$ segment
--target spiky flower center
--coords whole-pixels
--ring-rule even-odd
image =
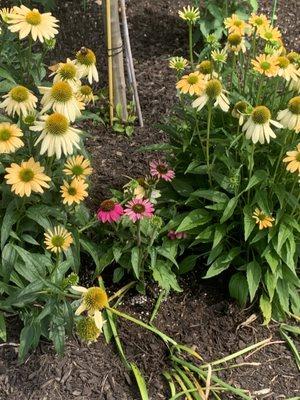
[[[278,61],[279,67],[284,69],[288,67],[290,63],[289,59],[288,58],[284,56],[280,56],[279,58],[278,56]]]
[[[191,85],[197,84],[199,79],[197,75],[193,74],[190,74],[187,79],[187,82]]]
[[[28,114],[27,116],[23,118],[23,121],[25,124],[30,126],[34,124],[35,120],[35,115],[31,114]]]
[[[73,174],[73,175],[78,176],[82,175],[84,171],[85,170],[81,167],[83,166],[78,165],[74,165],[71,170]]]
[[[9,130],[11,129],[5,128],[1,128],[0,131],[0,142],[4,142],[9,140],[11,138],[12,134],[13,133]]]
[[[233,33],[228,36],[228,41],[231,45],[235,46],[239,45],[242,41],[242,36],[236,33]]]
[[[200,14],[196,11],[192,10],[190,11],[186,11],[184,14],[184,18],[187,20],[192,22],[198,19],[199,15]]]
[[[92,93],[92,88],[88,85],[83,85],[82,87],[81,85],[80,91],[82,95],[87,96],[91,95]]]
[[[217,97],[221,94],[222,90],[222,85],[220,81],[216,79],[215,79],[208,81],[206,88],[206,93],[208,97],[212,99]]]
[[[96,63],[96,57],[93,51],[84,47],[83,46],[79,52],[77,52],[76,57],[77,61],[81,64],[88,66],[92,65]]]
[[[236,103],[234,107],[235,110],[241,113],[245,113],[247,109],[247,105],[248,106],[246,102],[244,101],[240,101]]]
[[[94,318],[90,317],[86,317],[79,320],[76,325],[76,331],[79,337],[84,341],[88,342],[92,342],[96,341],[99,336],[100,332],[95,323]]]
[[[75,196],[77,193],[77,189],[75,187],[71,186],[68,188],[68,194],[71,196]]]
[[[103,211],[107,212],[111,211],[115,208],[115,204],[113,200],[104,200],[100,205],[100,209]]]
[[[156,168],[159,173],[164,174],[168,172],[168,169],[166,165],[164,164],[158,164]]]
[[[29,97],[29,92],[27,88],[23,86],[16,86],[10,91],[10,95],[13,100],[19,103],[26,101]]]
[[[84,302],[88,310],[99,310],[105,307],[108,303],[108,299],[105,291],[102,289],[98,287],[93,287],[88,289],[86,293],[84,293]]]
[[[51,238],[51,243],[54,247],[58,247],[59,248],[63,246],[65,242],[65,238],[63,236],[59,235],[56,235]]]
[[[62,135],[66,133],[69,127],[69,122],[67,118],[63,115],[58,113],[52,113],[47,119],[45,125],[46,129],[50,134],[55,135]]]
[[[42,20],[41,15],[38,10],[34,9],[35,10],[32,10],[27,13],[25,18],[27,23],[31,25],[36,26],[40,24]]]
[[[260,26],[264,24],[264,22],[263,18],[262,18],[258,16],[258,17],[255,18],[254,23],[255,25]]]
[[[270,120],[271,119],[271,115],[270,111],[267,107],[263,106],[259,106],[255,107],[252,113],[252,118],[255,124],[264,124]]]
[[[51,90],[51,94],[54,99],[58,102],[63,103],[67,102],[72,98],[73,94],[71,86],[66,82],[62,81],[61,81],[54,84]]]
[[[262,61],[260,64],[261,69],[264,71],[268,71],[271,67],[271,63],[267,61]]]
[[[142,204],[134,204],[132,207],[132,209],[135,213],[139,214],[143,214],[141,213],[145,212],[145,206]]]
[[[293,51],[289,53],[288,53],[287,57],[291,63],[297,62],[298,59],[299,61],[299,57],[300,57],[298,53]]]
[[[207,60],[203,61],[199,64],[199,70],[201,73],[206,75],[212,73],[213,69],[213,67],[211,61]]]
[[[264,34],[265,39],[267,40],[271,40],[273,39],[273,35],[272,31],[266,31]]]
[[[65,63],[67,64],[63,64],[59,69],[59,74],[63,80],[65,80],[74,79],[76,76],[76,68],[74,64],[70,63]]]
[[[34,173],[32,169],[28,168],[23,168],[19,173],[19,177],[21,181],[27,183],[33,180],[34,176]]]
[[[298,96],[293,98],[289,101],[288,106],[289,111],[290,111],[294,114],[299,115],[300,113],[300,96]]]

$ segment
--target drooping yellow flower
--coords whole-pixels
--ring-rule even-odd
[[[63,204],[66,204],[71,205],[75,203],[79,204],[80,202],[84,200],[84,198],[88,196],[88,194],[86,190],[88,188],[88,184],[82,179],[73,179],[71,183],[70,184],[66,181],[64,181],[64,184],[60,187],[63,200]]]
[[[41,142],[40,154],[44,154],[47,153],[48,157],[55,155],[57,159],[61,158],[61,155],[71,155],[74,151],[74,147],[79,149],[80,135],[81,131],[70,126],[70,123],[67,117],[59,113],[52,113],[54,114],[41,116],[39,120],[34,122],[34,125],[30,127],[30,130],[35,131],[42,131],[35,143],[35,145]]]
[[[15,192],[18,196],[23,197],[25,194],[28,198],[31,194],[31,192],[35,192],[42,193],[44,192],[43,188],[49,188],[49,184],[47,182],[51,181],[50,177],[44,174],[44,167],[43,167],[31,157],[28,161],[23,161],[21,165],[14,163],[10,165],[12,166],[6,168],[7,173],[4,178],[6,179],[7,184],[12,185],[11,191]]]
[[[217,63],[226,63],[227,59],[227,55],[226,48],[225,49],[219,50],[214,50],[211,52],[211,56],[213,60]]]
[[[91,86],[87,85],[81,85],[83,86],[79,86],[77,91],[76,93],[78,100],[86,104],[93,103],[98,99],[98,97],[94,95]]]
[[[27,116],[28,114],[33,112],[36,106],[37,100],[36,96],[33,95],[31,91],[29,91],[25,86],[18,85],[11,89],[8,94],[3,96],[4,100],[0,105],[0,108],[4,108],[8,115],[14,116],[16,114],[19,116]]]
[[[243,126],[242,130],[246,133],[246,138],[251,139],[254,144],[258,142],[262,144],[270,142],[270,138],[276,138],[275,132],[271,129],[270,124],[271,124],[278,128],[282,128],[282,125],[278,122],[271,119],[271,112],[267,107],[263,106],[256,106],[253,110],[250,116]]]
[[[69,83],[63,81],[59,81],[54,83],[52,87],[39,87],[40,92],[43,96],[41,103],[43,106],[41,113],[45,113],[52,108],[54,112],[60,113],[66,117],[72,122],[74,122],[76,118],[80,116],[81,112],[84,108],[84,104],[77,99],[73,90]]]
[[[53,82],[55,83],[59,81],[64,81],[68,83],[69,83],[73,90],[75,90],[80,86],[81,82],[80,83],[81,73],[78,67],[76,66],[75,61],[73,61],[68,58],[65,63],[59,63],[57,68],[55,70],[50,76],[54,76]]]
[[[196,66],[196,68],[203,76],[205,80],[207,80],[218,77],[218,74],[214,71],[213,67],[213,63],[209,60],[205,60]]]
[[[19,138],[23,136],[23,134],[21,130],[17,125],[8,123],[6,122],[2,122],[4,123],[0,123],[0,154],[6,153],[5,154],[16,152],[15,151],[18,149],[24,146],[24,145],[23,141]]]
[[[191,24],[195,24],[198,19],[200,18],[200,12],[198,7],[194,7],[188,6],[187,7],[183,7],[183,9],[178,11],[178,14],[180,18],[186,21]]]
[[[261,230],[266,228],[270,228],[273,226],[273,222],[276,220],[272,217],[267,215],[262,211],[258,208],[256,208],[252,216],[255,220],[256,224],[260,225],[259,226],[259,230]]]
[[[273,77],[277,75],[279,70],[278,60],[277,57],[270,55],[262,54],[258,56],[257,55],[256,59],[252,60],[251,61],[254,70],[265,76],[269,77]]]
[[[169,66],[171,69],[175,69],[178,72],[183,71],[188,65],[188,60],[182,57],[172,57],[169,62]]]
[[[300,54],[298,52],[292,51],[290,52],[286,55],[290,62],[297,65],[298,67],[300,64]]]
[[[93,170],[91,167],[90,161],[89,160],[84,158],[81,154],[77,156],[69,157],[66,161],[65,166],[64,164],[65,168],[63,171],[65,174],[70,176],[74,179],[75,178],[80,179],[84,179],[88,176],[92,174]]]
[[[54,253],[60,253],[67,250],[73,242],[73,239],[71,234],[68,230],[61,226],[55,226],[54,229],[48,229],[44,234],[45,238],[44,242],[46,246],[47,250],[49,250]]]
[[[290,80],[289,87],[290,85],[290,89],[300,94],[300,79],[296,79],[298,80]],[[300,72],[300,68],[299,67],[298,72]]]
[[[266,27],[261,29],[259,32],[260,37],[265,40],[271,42],[275,41],[280,43],[281,41],[281,33],[277,27],[268,26]]]
[[[282,76],[288,83],[292,78],[292,80],[297,81],[300,77],[300,70],[297,69],[295,65],[291,63],[287,56],[279,56],[277,59],[279,68],[278,72],[278,76]]]
[[[76,322],[76,332],[80,339],[88,344],[97,341],[98,337],[100,336],[101,330],[96,325],[95,321],[93,317],[87,316],[89,317],[80,318],[80,320]]]
[[[227,40],[226,49],[228,49],[236,54],[238,54],[241,50],[243,54],[244,53],[246,52],[246,47],[244,38],[238,33],[231,33],[230,35],[229,33]]]
[[[185,75],[180,79],[176,85],[176,88],[180,90],[181,93],[193,95],[199,95],[202,93],[205,86],[205,82],[204,77],[199,71],[197,71],[189,74],[190,75]]]
[[[77,52],[75,62],[79,69],[82,77],[87,77],[90,84],[92,84],[93,80],[97,82],[99,81],[98,70],[97,72],[96,63],[96,57],[94,52],[90,49],[83,47]]]
[[[293,130],[297,133],[299,133],[300,131],[300,96],[298,96],[291,99],[288,104],[288,108],[279,112],[277,118],[284,127]]]
[[[34,41],[38,40],[43,43],[45,39],[50,40],[48,39],[54,38],[58,31],[56,28],[58,27],[58,20],[49,13],[41,13],[36,9],[31,10],[23,5],[19,7],[14,7],[13,13],[9,14],[6,22],[11,25],[8,29],[12,32],[19,32],[19,38],[24,40],[30,33]]]
[[[283,161],[283,162],[287,163],[286,169],[292,173],[296,172],[296,173],[300,175],[300,143],[298,143],[296,150],[292,151],[289,151],[285,154],[288,156],[284,158]]]
[[[247,112],[248,104],[244,101],[238,101],[234,106],[231,113],[233,117],[239,120],[239,124],[241,127],[245,121],[245,116]]]
[[[252,13],[249,19],[249,24],[253,27],[259,32],[263,29],[269,28],[270,27],[270,23],[266,16],[267,15],[261,14],[257,15],[259,14]]]
[[[97,327],[101,330],[103,325],[103,321],[101,311],[104,308],[108,306],[108,299],[107,295],[105,291],[99,287],[95,287],[87,288],[80,286],[72,286],[71,288],[75,291],[81,293],[82,299],[80,305],[75,312],[75,315],[80,315],[86,311],[88,315],[94,318],[95,323]]]
[[[221,82],[217,79],[212,79],[207,82],[203,92],[197,99],[193,101],[192,106],[199,111],[210,101],[212,100],[214,108],[218,106],[226,113],[229,109],[229,101],[225,94],[226,92],[223,87]]]
[[[236,33],[242,36],[244,35],[249,28],[249,25],[243,20],[239,18],[236,14],[232,14],[231,17],[226,18],[224,21],[225,27],[228,29],[229,33]]]

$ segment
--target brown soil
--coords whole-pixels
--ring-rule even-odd
[[[136,129],[132,140],[114,133],[102,125],[85,124],[85,128],[92,136],[88,141],[88,148],[92,155],[95,170],[92,195],[90,202],[93,207],[108,194],[111,187],[120,187],[126,180],[125,175],[137,177],[145,172],[150,156],[136,152],[139,146],[163,141],[164,137],[155,124],[163,121],[175,102],[174,76],[167,66],[167,59],[173,55],[183,55],[186,47],[186,33],[183,25],[176,16],[177,9],[187,4],[185,0],[129,0],[128,5],[128,14],[139,89],[146,127]],[[250,356],[237,359],[238,363],[259,362],[258,366],[248,366],[223,372],[218,375],[233,385],[249,390],[255,399],[286,399],[290,397],[300,398],[300,385],[299,372],[292,356],[278,335],[278,325],[272,324],[267,328],[262,326],[259,319],[249,326],[240,326],[254,311],[242,311],[232,302],[227,299],[224,287],[215,282],[210,287],[192,276],[181,283],[184,290],[182,294],[172,295],[161,306],[155,325],[179,342],[195,346],[206,361],[218,359],[272,335],[275,343]],[[88,347],[81,344],[74,338],[70,338],[64,358],[57,357],[48,343],[42,343],[21,367],[17,363],[17,345],[0,345],[0,400],[68,400],[75,399],[86,400],[96,398],[100,400],[138,400],[139,396],[133,381],[123,366],[114,346],[105,344],[104,338]],[[61,22],[61,31],[54,57],[55,62],[70,56],[83,45],[96,49],[99,65],[105,65],[105,54],[99,9],[94,1],[88,1],[87,13],[83,14],[80,0],[69,0],[59,3],[59,9],[55,13]],[[169,395],[161,374],[169,365],[166,348],[163,343],[151,334],[125,321],[119,321],[119,331],[128,359],[136,363],[145,375],[152,400],[168,399]],[[287,33],[286,42],[295,50],[299,49],[299,28],[297,32],[297,0],[280,0],[278,17],[281,28]],[[147,321],[155,301],[155,290],[150,288],[146,296],[127,295],[121,308],[130,314]],[[13,344],[17,341],[18,324],[12,320],[10,340]],[[101,72],[101,86],[105,86],[106,72],[105,68]],[[262,9],[268,8],[271,1],[263,0]],[[221,399],[235,399],[230,394]]]

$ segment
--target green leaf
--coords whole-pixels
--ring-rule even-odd
[[[99,257],[98,250],[98,246],[94,243],[86,238],[81,237],[79,240],[80,244],[84,250],[86,252],[91,256],[96,266],[98,273],[101,273],[102,271]]]
[[[249,205],[245,206],[243,211],[244,213],[244,238],[246,242],[247,240],[251,234],[255,226],[255,221],[252,216],[252,209]]]
[[[136,365],[137,364],[131,363],[130,364],[130,365],[134,374],[139,390],[141,396],[141,400],[149,400],[148,392],[147,389],[145,381],[140,371]]]
[[[211,217],[209,212],[203,209],[198,209],[191,211],[183,220],[177,229],[177,232],[182,232],[190,230],[201,225],[203,225],[207,223],[211,220]]]
[[[259,303],[264,319],[264,325],[268,325],[271,319],[272,313],[272,305],[267,295],[266,294],[262,294],[260,298],[260,303]]]
[[[213,242],[212,249],[216,247],[222,240],[225,236],[226,231],[226,227],[223,225],[216,225],[215,227],[214,238]]]
[[[9,72],[5,69],[1,67],[0,68],[0,77],[1,77],[15,84],[16,84],[15,80],[14,79]],[[2,82],[1,83],[2,85]]]
[[[280,224],[278,235],[278,239],[276,251],[280,254],[281,249],[284,243],[285,243],[289,236],[291,231],[290,228],[283,224]]]
[[[284,311],[288,313],[289,311],[289,287],[288,283],[284,280],[282,279],[278,279],[276,287],[276,291],[279,299],[279,302]]]
[[[1,248],[2,250],[6,242],[9,237],[11,230],[13,226],[17,221],[19,217],[19,212],[16,210],[14,201],[8,206],[3,219],[2,221],[1,232]]]
[[[275,291],[277,283],[278,277],[278,275],[269,270],[267,270],[264,276],[264,280],[268,293],[270,300],[271,301],[272,301]]]
[[[25,326],[24,327],[21,332],[20,337],[20,342],[18,358],[19,358],[19,362],[23,362],[29,350],[34,349],[37,347],[40,337],[41,333],[41,329],[40,324],[36,323],[32,323],[32,324]]]
[[[253,261],[247,264],[247,279],[249,290],[250,297],[250,301],[252,302],[256,293],[257,289],[258,289],[261,278],[261,268],[258,262],[254,261]]]
[[[230,199],[228,203],[220,220],[221,225],[222,224],[228,220],[233,214],[238,203],[239,196]]]
[[[131,251],[131,264],[135,275],[138,280],[140,276],[140,251],[139,247],[134,247]]]
[[[248,296],[248,287],[247,280],[245,276],[242,272],[238,272],[233,275],[230,280],[229,284],[229,288],[230,296],[237,300],[239,304],[243,307],[246,305]]]
[[[266,180],[268,176],[266,171],[264,170],[256,170],[250,179],[247,186],[243,191],[244,192],[248,191],[249,190],[261,182]]]
[[[5,342],[6,342],[7,338],[6,326],[5,319],[5,318],[2,312],[0,312],[0,339]]]
[[[172,186],[175,190],[177,192],[182,196],[185,197],[189,197],[192,192],[194,192],[193,186],[188,183],[186,177],[185,179],[177,178],[176,178],[172,180],[171,184]]]
[[[155,268],[152,269],[153,273],[153,279],[158,282],[159,286],[167,291],[168,291],[172,288],[174,290],[178,292],[181,292],[182,290],[178,284],[176,276],[171,269],[171,267],[169,263],[162,260],[157,260],[155,267]]]
[[[194,254],[186,257],[179,263],[179,273],[180,275],[189,272],[194,269],[195,266],[199,257],[199,256]]]
[[[119,267],[115,269],[113,273],[113,281],[114,283],[118,283],[124,276],[125,271],[124,270],[122,267]]]

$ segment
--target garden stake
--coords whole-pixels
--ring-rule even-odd
[[[114,97],[113,76],[113,72],[112,57],[111,52],[112,46],[111,25],[111,9],[110,0],[106,0],[106,27],[107,41],[108,63],[108,70],[109,92],[109,103],[110,119],[110,123],[111,127],[113,125],[114,111]]]

